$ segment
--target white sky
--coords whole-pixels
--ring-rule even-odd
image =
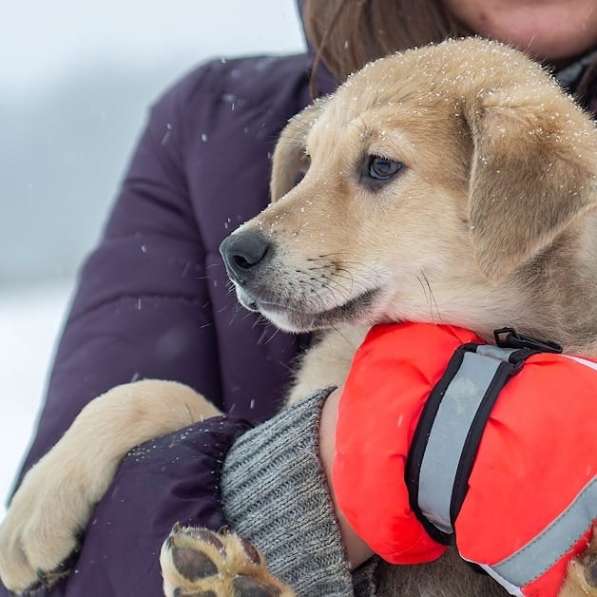
[[[135,63],[168,60],[178,56],[192,64],[206,55],[231,55],[252,52],[285,53],[299,51],[303,46],[302,32],[298,23],[294,0],[223,0],[216,2],[209,0],[50,0],[22,0],[3,3],[0,24],[0,88],[1,92],[19,93],[58,77],[78,64],[105,59]]]
[[[0,384],[4,389],[3,396],[0,400],[2,415],[0,419],[0,514],[0,522],[3,517],[5,500],[30,440],[46,381],[47,368],[53,352],[56,337],[60,329],[71,290],[71,284],[51,284],[16,292],[0,293],[0,328],[2,335],[0,346]]]

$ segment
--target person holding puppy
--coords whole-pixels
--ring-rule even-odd
[[[597,70],[591,50],[597,43],[597,13],[591,0],[529,1],[522,3],[513,0],[421,2],[414,8],[404,1],[350,2],[307,0],[300,6],[312,50],[307,56],[209,63],[169,90],[155,105],[101,243],[84,268],[78,293],[62,339],[37,434],[23,469],[27,469],[54,444],[87,401],[134,376],[178,380],[198,389],[231,416],[205,423],[183,438],[180,434],[157,441],[154,448],[124,461],[110,492],[98,506],[78,560],[77,573],[55,588],[56,595],[159,595],[161,588],[155,553],[174,520],[216,530],[227,523],[251,541],[267,549],[275,538],[277,548],[267,555],[271,570],[304,595],[375,595],[374,567],[356,568],[371,555],[338,512],[339,526],[324,473],[334,448],[337,397],[321,393],[272,418],[288,377],[288,364],[309,340],[278,336],[269,341],[251,319],[234,318],[234,298],[225,292],[225,275],[214,250],[233,227],[266,207],[269,158],[275,133],[316,94],[330,93],[347,75],[373,59],[406,48],[473,32],[507,42],[552,65],[561,84],[588,109],[595,109]],[[52,570],[40,570],[40,583],[51,580]],[[494,589],[482,578],[483,595]],[[224,98],[238,98],[235,110]]]

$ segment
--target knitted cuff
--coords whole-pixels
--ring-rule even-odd
[[[237,439],[226,458],[222,479],[222,493],[226,517],[235,531],[252,542],[265,554],[271,572],[291,586],[299,596],[345,597],[354,595],[353,584],[326,479],[319,457],[319,426],[322,407],[331,390],[325,390],[297,404]]]

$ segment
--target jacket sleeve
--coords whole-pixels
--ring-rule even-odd
[[[161,545],[176,522],[186,525],[204,527],[217,531],[227,524],[222,508],[220,493],[221,464],[234,440],[251,426],[244,421],[231,418],[217,417],[156,439],[133,450],[122,462],[110,488],[95,509],[76,563],[70,575],[47,592],[47,597],[129,597],[133,596],[163,597],[162,582],[159,559]],[[4,597],[1,587],[0,596]]]
[[[319,457],[319,426],[322,406],[329,392],[325,391],[298,403],[257,427],[233,417],[217,417],[149,442],[132,451],[123,461],[109,490],[96,507],[73,572],[48,593],[48,597],[93,597],[142,595],[146,597],[163,596],[159,559],[160,547],[175,523],[209,528],[216,531],[227,525],[264,551],[271,571],[294,588],[298,597],[321,595],[328,597],[375,597],[375,561],[351,574],[347,563],[330,493]]]
[[[141,136],[101,239],[82,269],[75,297],[58,346],[46,396],[33,441],[23,465],[19,480],[27,469],[52,447],[87,403],[113,386],[141,378],[154,378],[174,380],[190,385],[217,404],[220,399],[220,383],[217,346],[207,285],[205,281],[204,249],[188,195],[183,163],[184,150],[183,141],[184,126],[180,115],[190,84],[187,77],[163,96],[151,109],[147,125]],[[202,73],[200,68],[191,79],[195,89],[200,84]]]
[[[351,574],[345,552],[328,483],[320,458],[319,431],[322,407],[331,390],[325,390],[294,405],[271,419],[238,437],[227,455],[221,474],[221,491],[225,516],[234,530],[257,546],[265,554],[270,571],[291,586],[299,597],[322,595],[329,597],[374,597],[377,591],[375,579],[377,563],[375,559],[365,564]]]

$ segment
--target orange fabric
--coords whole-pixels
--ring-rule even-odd
[[[470,487],[455,525],[458,548],[464,559],[492,566],[512,554],[537,535],[559,515],[597,472],[597,434],[595,430],[595,397],[597,393],[597,372],[562,355],[540,354],[529,358],[522,369],[502,390],[486,427],[469,482]],[[446,548],[429,537],[411,509],[404,474],[408,452],[423,407],[432,389],[441,378],[454,351],[463,343],[484,343],[474,333],[456,327],[406,323],[378,326],[371,331],[356,355],[341,399],[337,432],[337,450],[333,473],[334,489],[339,506],[355,530],[375,552],[391,563],[408,564],[427,562],[440,556]],[[534,583],[542,588],[525,591],[525,595],[555,595],[563,578],[566,563],[575,551],[571,550],[562,560]]]
[[[430,538],[410,508],[407,488],[404,482],[404,469],[409,448],[423,407],[430,390],[441,378],[454,351],[463,343],[481,341],[471,332],[457,328],[431,326],[428,334],[422,334],[417,324],[381,325],[372,330],[354,359],[340,405],[336,441],[337,449],[333,474],[333,483],[340,507],[357,533],[364,538],[371,548],[393,564],[412,564],[434,560],[444,553],[445,547]]]

